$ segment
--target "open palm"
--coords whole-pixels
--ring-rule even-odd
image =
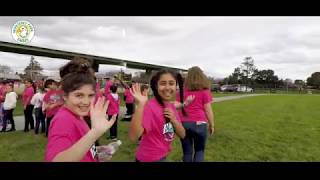
[[[90,108],[91,124],[92,128],[101,134],[102,134],[108,130],[112,126],[115,121],[116,117],[116,115],[112,116],[111,120],[109,121],[107,118],[106,113],[109,103],[109,101],[105,101],[105,97],[99,97],[95,105],[93,100],[91,103]]]
[[[148,101],[148,97],[147,95],[143,95],[141,92],[141,87],[140,83],[135,83],[137,84],[133,84],[131,89],[130,90],[130,91],[134,97],[138,102],[139,103],[146,103]],[[148,94],[148,89],[147,92],[146,94]]]

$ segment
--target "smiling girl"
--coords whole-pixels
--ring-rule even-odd
[[[60,69],[60,75],[62,79],[61,83],[64,94],[64,105],[59,110],[52,120],[50,127],[47,147],[45,157],[45,161],[71,161],[94,162],[99,161],[96,150],[95,141],[107,131],[111,127],[115,120],[115,116],[114,115],[110,121],[106,118],[106,113],[108,105],[104,97],[100,97],[94,105],[96,84],[93,70],[91,69],[88,61],[82,58],[75,58]],[[85,120],[85,119],[90,114],[91,124],[91,130],[89,127]]]
[[[185,138],[185,131],[181,123],[176,109],[174,103],[171,102],[175,95],[177,87],[177,81],[180,88],[180,96],[183,97],[182,87],[183,83],[181,75],[167,70],[160,71],[152,77],[150,85],[154,95],[155,96],[148,101],[147,93],[141,94],[140,84],[133,84],[132,93],[137,102],[137,108],[130,124],[129,135],[130,141],[137,141],[141,135],[142,137],[136,152],[136,162],[156,162],[165,161],[167,156],[171,150],[171,144],[174,138],[174,134],[176,134],[181,138]]]

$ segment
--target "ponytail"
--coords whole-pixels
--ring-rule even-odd
[[[176,78],[178,83],[179,89],[180,103],[183,104],[184,102],[184,95],[183,82],[183,78],[181,74],[179,73],[177,73]],[[182,108],[182,113],[185,117],[187,114],[185,110],[183,105]]]

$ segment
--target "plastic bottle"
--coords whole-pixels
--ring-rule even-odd
[[[113,155],[119,148],[119,146],[123,143],[119,140],[117,140],[117,141],[109,143],[108,145],[104,146],[102,151],[103,151],[104,154]]]

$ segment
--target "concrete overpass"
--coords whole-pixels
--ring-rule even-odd
[[[106,64],[111,65],[126,66],[127,68],[138,69],[146,70],[147,73],[152,71],[153,70],[158,70],[164,68],[168,68],[177,71],[184,72],[188,71],[185,69],[177,68],[173,67],[157,65],[126,60],[107,57],[98,56],[80,53],[59,50],[26,45],[0,41],[0,51],[14,53],[31,55],[38,56],[48,57],[53,58],[57,58],[71,60],[73,57],[78,56],[86,58],[93,60],[93,68],[94,68],[96,72],[98,72],[99,66],[99,64]]]

